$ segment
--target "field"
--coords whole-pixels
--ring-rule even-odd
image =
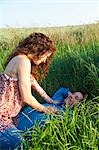
[[[45,28],[13,29],[15,28],[0,29],[0,73],[4,70],[5,66],[4,63],[8,56],[18,43],[22,39],[28,35],[33,32],[41,32],[45,33],[52,38],[56,45],[57,50],[52,61],[52,63],[47,76],[43,81],[39,81],[42,86],[50,96],[60,87],[69,87],[72,91],[81,90],[85,91],[87,94],[85,100],[72,110],[71,110],[74,115],[70,116],[70,111],[67,107],[67,111],[61,115],[57,116],[53,116],[53,119],[47,121],[44,128],[40,128],[39,126],[34,127],[32,133],[32,139],[27,142],[23,140],[22,149],[24,146],[24,150],[98,150],[99,139],[99,23],[87,25],[78,26],[74,26],[51,28]],[[37,99],[41,102],[44,102],[41,98],[34,93]]]

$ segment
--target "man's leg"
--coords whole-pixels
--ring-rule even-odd
[[[5,130],[0,132],[0,149],[5,150],[10,150],[8,149],[13,150],[14,150],[15,147],[20,147],[22,140],[22,135],[21,137],[22,133],[21,131],[20,131],[15,127],[7,129],[5,129]]]
[[[18,118],[18,123],[17,128],[20,130],[24,131],[24,132],[31,128],[32,127],[37,123],[39,124],[40,122],[40,125],[42,121],[42,125],[48,117],[48,115],[42,112],[36,111],[37,110],[30,108],[32,107],[26,107],[23,111],[19,113]]]

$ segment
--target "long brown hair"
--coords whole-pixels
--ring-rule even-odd
[[[32,60],[30,60],[31,62],[31,73],[36,79],[37,80],[44,78],[46,76],[51,60],[51,59],[56,49],[55,46],[50,38],[42,33],[35,33],[31,34],[26,38],[20,42],[18,46],[17,46],[9,57],[6,63],[6,66],[12,58],[18,55],[24,54],[30,59],[32,59],[27,56],[30,54],[31,54],[35,60],[39,59],[41,56],[47,52],[51,52],[53,54],[48,58],[47,59],[46,63],[42,63],[39,65],[35,65]]]

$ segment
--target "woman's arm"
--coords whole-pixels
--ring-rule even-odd
[[[29,105],[33,108],[39,111],[44,112],[48,112],[50,113],[55,112],[53,113],[57,112],[57,110],[51,107],[46,107],[39,103],[35,98],[35,97],[32,96],[31,91],[31,87],[30,76],[31,66],[30,61],[26,58],[23,57],[23,59],[22,57],[18,63],[18,68],[17,70],[18,74],[19,88],[20,92],[23,102]]]
[[[50,98],[46,92],[44,90],[38,83],[35,78],[34,79],[31,75],[32,84],[31,85],[34,90],[47,102],[49,103],[53,103],[55,102],[51,99],[53,98]]]

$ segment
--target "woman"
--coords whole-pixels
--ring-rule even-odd
[[[39,95],[41,95],[44,100],[49,103],[54,103],[54,102],[46,93],[40,86],[37,81],[45,76],[47,72],[50,62],[51,58],[55,51],[56,50],[54,45],[50,39],[45,35],[41,33],[34,33],[30,35],[27,38],[20,42],[18,46],[11,55],[8,60],[6,64],[6,67],[4,73],[0,74],[0,148],[2,149],[13,148],[21,143],[21,134],[18,130],[15,124],[16,120],[16,117],[24,105],[28,105],[40,112],[49,113],[57,113],[58,109],[51,106],[45,106],[39,103],[31,93],[31,87],[37,91]]]

